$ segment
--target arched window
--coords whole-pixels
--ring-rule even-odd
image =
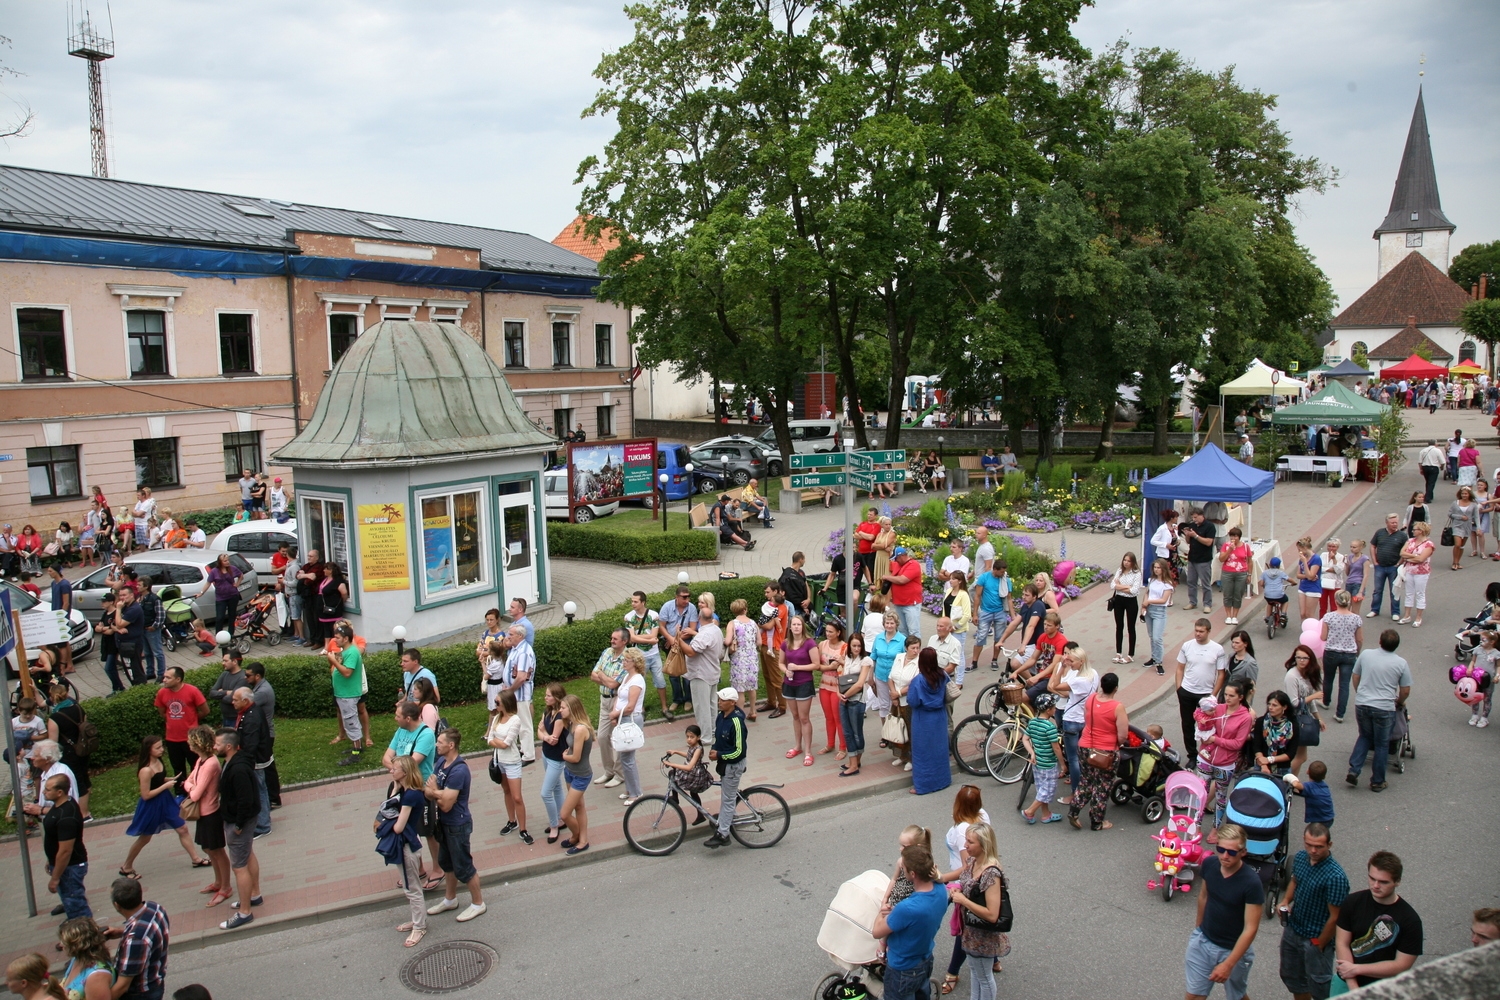
[[[1351,347],[1350,359],[1361,365],[1367,359],[1368,351],[1368,347],[1366,343],[1362,341],[1355,341]]]
[[[1460,349],[1459,362],[1475,362],[1477,351],[1477,347],[1474,341],[1470,340],[1466,340],[1461,343]]]

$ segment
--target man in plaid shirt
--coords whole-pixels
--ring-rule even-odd
[[[1303,849],[1293,857],[1292,874],[1279,909],[1285,925],[1280,948],[1280,978],[1296,1000],[1325,1000],[1330,994],[1334,963],[1334,939],[1340,911],[1350,890],[1345,871],[1331,855],[1331,832],[1324,823],[1312,823],[1305,828]]]
[[[158,903],[143,900],[140,882],[134,879],[120,877],[111,886],[111,900],[115,909],[125,920],[123,927],[105,930],[105,938],[120,938],[116,966],[116,979],[112,989],[113,1000],[163,1000],[169,938],[169,918]]]

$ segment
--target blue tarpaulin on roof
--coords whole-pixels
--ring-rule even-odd
[[[289,262],[293,274],[301,278],[332,281],[367,280],[418,286],[592,297],[600,279],[521,272],[454,268],[388,262],[282,254],[51,236],[39,234],[0,231],[0,259],[25,260],[66,264],[136,268],[206,276],[285,276]]]

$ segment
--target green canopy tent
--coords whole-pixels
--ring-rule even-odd
[[[1339,382],[1331,381],[1321,390],[1304,402],[1288,406],[1274,412],[1272,419],[1273,424],[1355,426],[1379,423],[1390,408],[1386,405],[1375,402],[1355,393]]]

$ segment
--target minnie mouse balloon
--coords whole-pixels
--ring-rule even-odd
[[[1472,706],[1482,701],[1485,696],[1478,690],[1478,683],[1474,677],[1464,676],[1455,687],[1455,695],[1464,704]]]

